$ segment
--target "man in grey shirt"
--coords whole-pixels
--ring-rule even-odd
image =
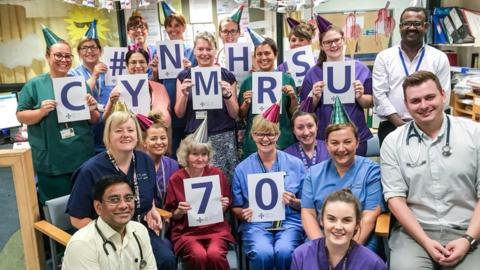
[[[398,128],[387,136],[381,150],[381,169],[384,197],[397,222],[392,230],[389,244],[391,251],[390,269],[442,269],[447,266],[451,269],[476,269],[480,264],[480,249],[476,249],[476,241],[480,236],[480,124],[465,118],[444,115],[443,106],[446,96],[436,75],[428,71],[418,71],[406,77],[403,86],[405,105],[413,120]]]

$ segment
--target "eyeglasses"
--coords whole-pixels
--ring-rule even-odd
[[[332,40],[323,41],[322,44],[325,47],[330,47],[334,44],[338,46],[343,42],[343,39],[341,38],[337,38]]]
[[[54,53],[53,53],[54,59],[57,61],[62,61],[63,59],[67,62],[68,62],[72,61],[73,57],[73,55],[71,54]]]
[[[238,31],[238,30],[222,30],[221,33],[225,35],[234,35],[239,32]]]
[[[400,25],[401,28],[409,28],[411,27],[418,28],[422,26],[427,22],[424,21],[403,21],[405,22],[401,22]]]
[[[99,47],[95,45],[91,45],[93,46],[84,46],[80,47],[81,52],[82,51],[86,51],[90,50],[92,51],[96,51]]]
[[[122,197],[118,195],[114,195],[104,200],[106,202],[110,204],[115,206],[121,203],[122,199]],[[130,203],[134,202],[135,198],[136,197],[132,194],[128,194],[123,197],[123,201],[126,203]]]
[[[265,133],[255,132],[254,135],[260,139],[267,138],[270,140],[272,140],[278,135],[275,133]]]
[[[147,62],[144,60],[137,60],[139,61],[131,60],[133,61],[129,61],[128,64],[128,65],[135,66],[139,64],[142,65],[147,65]]]
[[[131,26],[130,25],[129,30],[137,31],[135,30],[142,30],[142,31],[146,29],[147,28],[145,24],[140,24],[135,26]]]

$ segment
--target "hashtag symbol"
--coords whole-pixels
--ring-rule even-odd
[[[121,75],[123,74],[123,70],[126,69],[124,65],[124,60],[125,52],[115,52],[113,58],[110,59],[110,61],[112,65],[108,67],[112,70],[112,76]],[[119,58],[119,53],[120,53],[120,57]],[[118,70],[118,74],[116,73]]]

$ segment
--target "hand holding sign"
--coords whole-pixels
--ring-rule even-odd
[[[362,97],[364,93],[364,89],[363,85],[359,80],[355,80],[353,83],[353,85],[355,93],[355,98],[358,99]]]
[[[189,94],[192,89],[193,85],[192,80],[187,78],[188,79],[184,79],[184,81],[180,83],[180,88],[179,88],[181,92],[184,96],[188,97]]]
[[[39,109],[44,113],[41,113],[45,116],[47,116],[49,112],[54,111],[57,105],[57,103],[55,100],[47,99],[48,100],[43,100]]]

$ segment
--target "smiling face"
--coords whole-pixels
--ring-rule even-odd
[[[324,234],[327,245],[332,246],[342,247],[349,245],[356,231],[359,227],[358,217],[356,215],[354,204],[340,201],[331,201],[324,206],[324,210],[321,222],[324,228]]]
[[[193,150],[188,154],[187,159],[187,163],[189,168],[193,169],[197,169],[197,170],[205,168],[208,164],[209,160],[209,153],[205,151]]]
[[[134,197],[132,190],[128,184],[124,183],[118,183],[110,186],[106,189],[101,201],[94,200],[94,206],[97,213],[103,220],[115,230],[119,232],[122,231],[125,226],[131,219],[133,217],[135,204]]]
[[[183,35],[185,31],[185,25],[181,24],[178,20],[172,19],[169,24],[165,27],[165,31],[166,31],[169,38],[169,40],[183,40]]]
[[[337,167],[345,168],[349,168],[353,162],[355,158],[355,154],[359,143],[355,135],[354,131],[352,127],[349,126],[344,128],[330,132],[327,136],[326,141],[327,149],[332,159]]]
[[[344,54],[344,39],[341,33],[340,33],[334,29],[330,29],[332,30],[329,30],[324,34],[322,39],[320,43],[321,47],[321,48],[325,53],[328,61],[333,60],[338,61],[343,60]]]
[[[148,36],[148,27],[146,23],[142,20],[138,20],[137,23],[131,23],[133,24],[128,27],[128,33],[127,33],[132,43],[136,43],[141,45],[143,47],[146,43]]]
[[[72,65],[73,55],[72,55],[70,46],[64,43],[56,43],[50,47],[49,53],[46,55],[46,59],[49,66],[52,77],[65,77],[70,69]]]
[[[127,69],[129,74],[145,74],[147,71],[148,67],[148,63],[143,54],[138,52],[134,52],[131,56],[128,61],[127,65]]]
[[[293,132],[299,142],[303,145],[311,145],[315,143],[317,134],[317,125],[314,119],[311,115],[303,115],[296,118],[295,119],[293,125]]]
[[[293,49],[309,45],[311,44],[311,40],[306,39],[302,37],[298,37],[294,35],[291,35],[289,39],[290,49]]]
[[[164,156],[166,152],[168,147],[168,137],[167,132],[164,128],[158,127],[150,127],[146,132],[146,137],[144,141],[144,147],[147,152],[152,156],[155,156],[159,157]]]
[[[94,65],[98,63],[101,54],[101,50],[98,46],[96,42],[93,40],[87,40],[85,41],[79,45],[78,49],[78,53],[80,58],[83,62],[84,64],[89,65],[89,64]]]
[[[267,44],[262,44],[264,45],[258,45],[255,50],[255,60],[258,67],[261,71],[266,71],[264,72],[273,71],[274,69],[274,64],[276,55],[275,54],[271,47]]]
[[[214,46],[208,41],[205,39],[201,38],[197,38],[195,42],[194,54],[195,54],[198,65],[198,66],[203,67],[208,67],[212,66],[215,60],[216,54],[216,50]]]
[[[428,28],[428,24],[426,21],[425,15],[423,12],[407,11],[403,15],[401,19],[400,26],[400,32],[401,38],[403,43],[407,45],[414,46],[423,43],[424,36]]]
[[[110,146],[114,152],[129,152],[133,151],[137,144],[138,140],[138,136],[134,120],[129,117],[127,121],[116,126],[111,126],[110,139]]]
[[[407,87],[405,93],[405,104],[412,117],[420,127],[437,123],[441,123],[443,118],[443,106],[446,96],[444,91],[439,89],[433,80],[428,80],[418,85]]]
[[[220,39],[221,37],[223,43],[236,43],[238,40],[240,36],[240,32],[238,26],[239,25],[232,21],[230,21],[225,20],[221,22],[220,29]]]

